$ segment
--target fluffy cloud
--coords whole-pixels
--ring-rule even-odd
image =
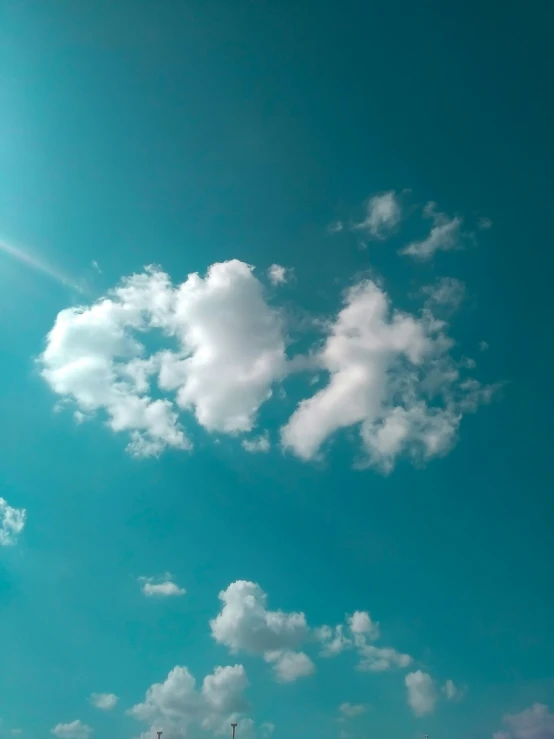
[[[149,597],[167,597],[184,595],[186,591],[185,589],[180,587],[174,582],[173,582],[171,573],[166,573],[162,578],[144,577],[139,577],[138,580],[141,585],[142,592]]]
[[[400,253],[422,261],[429,260],[438,251],[448,251],[461,248],[463,240],[463,234],[461,233],[462,219],[458,217],[450,218],[444,213],[437,210],[437,203],[429,202],[423,209],[424,216],[432,220],[433,224],[428,236],[424,240],[411,243],[399,251]]]
[[[303,652],[295,652],[291,650],[265,652],[264,659],[268,662],[272,663],[276,679],[280,682],[292,682],[302,677],[307,677],[315,672],[315,666],[311,659]]]
[[[243,694],[248,685],[247,675],[242,665],[223,667],[216,667],[213,673],[204,678],[201,688],[197,689],[195,680],[186,667],[177,666],[171,670],[164,682],[155,684],[148,688],[144,701],[131,708],[128,713],[133,717],[148,724],[151,731],[162,730],[170,737],[186,737],[189,726],[194,725],[218,734],[227,733],[230,721],[239,721],[243,712],[249,708]]]
[[[66,309],[59,313],[40,360],[42,374],[53,390],[65,400],[72,400],[83,419],[102,409],[112,430],[129,432],[131,453],[142,456],[157,455],[167,447],[186,449],[191,445],[179,422],[177,409],[192,411],[198,422],[208,430],[228,433],[245,432],[252,428],[260,404],[270,396],[272,383],[283,374],[285,359],[284,343],[280,318],[265,302],[261,284],[254,276],[251,267],[237,260],[212,265],[204,279],[194,272],[179,286],[173,286],[168,275],[154,268],[126,279],[106,297],[91,306]],[[165,337],[172,347],[148,354],[144,341],[149,333]],[[153,398],[152,378],[157,380],[157,390],[176,394],[174,399]]]
[[[271,283],[275,286],[287,283],[292,279],[293,275],[293,270],[289,268],[286,268],[278,264],[273,264],[267,271],[268,277]]]
[[[328,383],[310,398],[302,401],[282,430],[283,445],[304,460],[316,457],[324,442],[339,429],[358,425],[366,462],[389,472],[399,454],[406,453],[416,459],[425,460],[448,451],[454,442],[463,413],[472,410],[486,400],[480,383],[468,387],[460,376],[460,367],[449,353],[454,343],[445,334],[446,322],[436,320],[428,309],[418,317],[392,310],[387,294],[373,281],[368,280],[355,286],[346,293],[343,307],[328,327],[326,341],[313,360],[329,375]]]
[[[340,705],[339,708],[340,713],[345,717],[350,718],[363,714],[367,709],[366,704],[353,704],[346,702]]]
[[[334,627],[324,626],[315,630],[315,636],[322,644],[321,657],[333,657],[346,650],[355,649],[359,657],[357,669],[361,671],[382,672],[397,668],[406,668],[413,662],[410,655],[404,654],[391,647],[382,647],[369,643],[380,639],[380,627],[378,623],[373,621],[369,613],[364,611],[357,611],[347,619],[347,631],[342,624]]]
[[[400,202],[394,191],[389,191],[369,198],[366,204],[366,215],[364,219],[361,223],[355,225],[355,229],[365,232],[368,235],[378,239],[383,239],[390,234],[399,223],[401,219],[402,213]]]
[[[437,693],[435,684],[430,675],[420,670],[408,674],[405,678],[405,684],[407,688],[408,696],[408,703],[416,716],[422,716],[430,714],[434,711],[437,700]]]
[[[427,305],[415,316],[394,309],[385,291],[373,280],[361,281],[346,292],[341,310],[327,322],[311,322],[309,330],[324,331],[324,341],[288,360],[285,351],[285,329],[281,313],[266,302],[262,285],[248,264],[235,260],[212,265],[204,278],[195,273],[174,287],[167,274],[153,267],[123,280],[119,286],[91,306],[66,309],[58,314],[39,361],[43,377],[65,403],[72,403],[78,423],[101,411],[113,431],[126,433],[130,453],[137,456],[157,456],[167,448],[186,450],[192,445],[181,423],[186,411],[210,433],[245,434],[253,430],[260,407],[271,395],[274,385],[296,371],[327,378],[328,383],[300,402],[281,430],[282,445],[306,461],[317,456],[325,442],[342,428],[358,427],[362,453],[361,466],[372,465],[388,473],[402,453],[419,462],[447,452],[455,442],[462,417],[490,399],[494,386],[483,387],[475,378],[461,376],[467,365],[452,358],[453,341],[447,336],[447,324],[433,315],[435,307],[454,302],[461,283],[445,280],[427,291]],[[391,222],[391,193],[370,200],[373,227],[381,229]],[[264,430],[241,442],[247,452],[267,451],[269,440]]]
[[[118,698],[115,694],[111,693],[92,693],[90,697],[90,701],[93,706],[99,709],[104,710],[110,710],[114,708],[118,702]]]
[[[227,589],[219,593],[219,598],[223,604],[221,611],[210,623],[212,635],[217,642],[227,646],[233,654],[242,651],[261,655],[268,652],[280,652],[284,650],[293,650],[309,636],[309,629],[304,614],[297,612],[286,613],[280,610],[272,611],[267,609],[267,595],[256,583],[240,580],[229,585]]]
[[[460,700],[464,697],[466,690],[455,685],[455,683],[449,678],[444,684],[441,689],[447,700],[452,701],[456,701]]]
[[[25,509],[18,509],[10,506],[4,498],[0,497],[0,546],[11,546],[16,544],[17,540],[25,525],[27,513]]]
[[[78,720],[76,720],[66,724],[60,723],[58,724],[49,732],[60,739],[88,739],[92,732],[92,728]]]
[[[518,714],[511,714],[505,715],[503,719],[509,728],[509,732],[498,732],[493,735],[493,739],[554,739],[554,714],[550,712],[546,705],[535,703],[534,705]]]

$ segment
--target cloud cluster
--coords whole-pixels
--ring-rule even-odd
[[[361,671],[374,672],[384,672],[396,668],[404,668],[409,666],[413,661],[410,655],[404,654],[391,647],[383,647],[370,643],[380,639],[381,634],[379,623],[373,621],[369,613],[364,611],[357,611],[348,618],[346,625],[340,624],[334,627],[324,626],[318,628],[315,632],[316,637],[322,646],[321,657],[333,657],[347,650],[353,649],[357,652],[359,659],[357,669]]]
[[[511,714],[505,715],[503,719],[509,728],[509,732],[495,732],[492,739],[554,739],[554,713],[551,713],[545,704],[535,703],[534,705],[518,714]]]
[[[191,724],[218,734],[227,733],[230,721],[240,721],[248,707],[244,694],[248,684],[246,672],[242,665],[238,664],[233,666],[216,667],[213,673],[205,677],[200,688],[197,688],[195,679],[185,666],[177,666],[172,669],[163,683],[156,683],[148,688],[143,702],[136,704],[127,712],[134,718],[146,723],[150,728],[150,733],[159,729],[169,738],[186,736]],[[247,725],[251,728],[251,722]]]
[[[495,389],[463,374],[471,366],[454,358],[455,343],[448,335],[447,319],[463,300],[465,287],[458,279],[444,278],[422,290],[423,306],[412,315],[395,308],[384,288],[372,279],[360,280],[346,291],[338,314],[310,323],[311,340],[304,352],[292,356],[283,312],[269,304],[265,289],[251,266],[235,259],[210,266],[205,276],[193,273],[176,286],[166,273],[153,267],[127,278],[94,304],[60,311],[39,360],[42,376],[64,402],[73,404],[78,422],[102,411],[111,429],[128,434],[128,450],[136,456],[157,456],[166,448],[189,450],[193,444],[182,423],[193,418],[210,433],[244,435],[255,429],[260,407],[290,374],[303,373],[322,378],[324,385],[300,400],[281,430],[282,446],[304,461],[318,457],[325,443],[342,429],[356,427],[362,456],[359,463],[390,471],[401,454],[419,463],[447,452],[455,442],[463,415],[489,400]],[[449,218],[429,202],[423,213],[434,222],[427,239],[407,245],[403,253],[427,259],[437,250],[455,248],[460,240],[461,219]],[[378,238],[385,238],[402,218],[399,198],[393,191],[369,198],[365,220],[357,227]],[[252,436],[240,440],[247,452],[267,452],[270,443],[265,429],[257,429]],[[268,280],[276,285],[288,280],[292,272],[275,263],[268,270]]]
[[[0,497],[0,546],[12,546],[16,544],[19,536],[24,528],[27,514],[25,509],[18,509],[10,506],[4,498]]]
[[[218,595],[223,605],[220,612],[210,623],[213,638],[219,643],[224,645],[234,654],[241,651],[264,657],[265,661],[272,664],[276,679],[281,682],[290,682],[313,673],[315,668],[310,658],[304,653],[296,650],[298,646],[309,639],[310,631],[304,613],[294,612],[288,613],[281,610],[269,610],[267,606],[267,595],[257,584],[247,581],[236,581]]]
[[[149,597],[168,597],[184,595],[186,592],[185,588],[180,587],[173,581],[171,573],[167,572],[162,578],[147,577],[143,576],[138,578],[138,581],[141,585],[142,592]]]
[[[347,718],[352,718],[360,715],[367,711],[367,706],[364,704],[353,704],[346,702],[339,705],[339,710],[342,715]]]

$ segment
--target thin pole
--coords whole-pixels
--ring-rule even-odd
[[[235,723],[231,723],[232,729],[232,739],[235,739],[235,731],[237,724]]]
[[[158,739],[160,739],[163,732],[161,731],[157,731],[157,735]]]

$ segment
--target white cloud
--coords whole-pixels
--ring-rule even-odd
[[[372,640],[378,639],[380,636],[380,630],[379,623],[372,621],[370,614],[366,611],[355,611],[348,620],[348,622],[351,632],[355,635],[363,635]]]
[[[334,657],[346,650],[355,649],[359,657],[357,669],[361,671],[382,672],[397,668],[404,668],[409,666],[413,661],[410,655],[402,653],[391,647],[381,647],[368,643],[380,639],[380,624],[372,620],[370,614],[364,611],[356,611],[353,615],[347,618],[348,633],[346,635],[342,624],[334,627],[324,626],[315,630],[314,635],[317,640],[322,643],[323,647],[320,653],[321,657]]]
[[[242,664],[232,666],[216,667],[213,673],[204,678],[201,688],[197,689],[195,679],[186,667],[178,666],[172,669],[163,683],[153,684],[147,691],[144,701],[131,708],[128,712],[131,716],[148,724],[151,730],[162,730],[171,737],[185,737],[191,724],[218,734],[227,733],[230,721],[241,721],[241,714],[249,707],[243,693],[248,685],[247,675]]]
[[[273,264],[267,271],[268,277],[271,283],[275,286],[287,283],[292,279],[293,275],[293,270],[278,264]]]
[[[362,671],[379,672],[384,672],[396,668],[407,668],[413,661],[410,655],[399,652],[395,649],[390,647],[378,647],[374,645],[364,643],[359,645],[358,651],[360,658],[358,669]]]
[[[242,446],[247,452],[256,453],[261,453],[269,451],[270,447],[270,442],[269,437],[267,433],[264,433],[251,439],[244,439],[242,442]]]
[[[88,739],[92,732],[92,728],[78,720],[76,720],[66,724],[60,723],[53,728],[50,733],[61,739]]]
[[[265,653],[293,649],[308,637],[309,631],[304,614],[297,612],[272,611],[267,609],[267,595],[258,585],[252,582],[239,580],[229,585],[227,589],[219,593],[219,598],[223,604],[221,611],[210,623],[212,635],[216,641],[228,647],[233,654],[243,650],[249,653],[261,655]]]
[[[480,340],[479,347],[482,352],[488,351],[489,345],[486,341],[482,340],[481,342]]]
[[[433,224],[428,236],[424,240],[413,242],[400,250],[400,254],[406,255],[422,261],[428,260],[438,251],[448,251],[461,248],[463,240],[463,234],[461,233],[462,221],[460,217],[449,218],[446,214],[438,211],[436,203],[430,201],[423,209],[424,216],[431,219]]]
[[[130,433],[129,451],[139,456],[156,456],[168,447],[187,449],[190,443],[179,422],[176,408],[192,411],[200,424],[210,431],[233,433],[248,431],[252,428],[260,404],[270,396],[272,383],[284,372],[285,352],[280,316],[264,300],[261,283],[254,277],[251,267],[237,260],[211,265],[205,278],[193,273],[175,288],[166,274],[154,268],[125,279],[117,288],[91,306],[66,309],[59,313],[40,360],[42,374],[53,390],[64,399],[73,402],[86,418],[103,409],[112,430]],[[148,355],[144,339],[158,331],[172,344],[172,348]],[[151,386],[152,378],[157,379],[158,388],[166,393],[175,393],[175,399],[153,399]]]
[[[459,308],[465,297],[466,289],[464,283],[456,278],[446,277],[441,277],[434,284],[424,287],[422,291],[427,297],[426,306],[432,309],[440,307],[449,309],[453,311]]]
[[[292,682],[302,677],[307,677],[315,672],[315,666],[311,659],[303,652],[297,652],[290,650],[274,651],[266,652],[264,656],[265,660],[273,664],[274,673],[276,678],[279,682]]]
[[[146,596],[153,597],[157,596],[162,597],[180,596],[185,594],[186,590],[180,587],[174,582],[173,582],[171,573],[166,573],[162,578],[144,577],[139,577],[138,580],[141,584],[142,591]]]
[[[459,701],[464,697],[466,690],[457,686],[450,678],[444,684],[441,689],[447,700],[452,701]]]
[[[344,227],[344,225],[340,219],[329,224],[328,228],[328,232],[332,234],[338,233],[342,231]]]
[[[482,398],[471,388],[462,386],[459,367],[449,353],[453,343],[445,333],[446,323],[435,319],[428,309],[418,317],[392,310],[388,296],[375,282],[368,280],[354,286],[346,294],[343,308],[328,327],[326,341],[313,361],[329,373],[328,383],[311,397],[302,401],[282,430],[282,443],[305,461],[314,458],[326,440],[338,430],[357,425],[367,462],[389,472],[399,454],[404,453],[419,460],[425,460],[448,451],[454,442],[463,413],[476,408]],[[468,395],[472,398],[471,409],[466,402]]]
[[[111,693],[92,693],[90,697],[90,701],[93,706],[99,709],[104,710],[110,710],[114,708],[118,702],[118,698],[115,694]]]
[[[367,711],[367,706],[364,704],[353,704],[346,702],[339,705],[339,710],[342,715],[348,718],[352,718],[360,715]]]
[[[545,704],[535,703],[534,705],[518,714],[509,714],[504,716],[503,720],[508,726],[509,732],[498,732],[493,735],[493,739],[554,739],[554,713],[551,713]]]
[[[332,628],[328,626],[323,626],[316,629],[314,633],[316,639],[322,643],[323,647],[320,654],[324,657],[331,657],[337,655],[353,646],[353,640],[344,634],[344,625],[340,624]]]
[[[400,222],[402,215],[402,211],[399,199],[394,191],[389,191],[369,198],[366,204],[366,215],[363,221],[353,227],[377,239],[384,239],[389,235]]]
[[[419,670],[408,674],[405,678],[405,683],[408,693],[408,702],[413,712],[417,716],[423,716],[433,713],[437,700],[437,693],[435,683],[429,674]]]
[[[11,546],[16,544],[19,536],[23,530],[26,522],[26,518],[27,514],[25,509],[18,509],[10,506],[4,498],[0,497],[0,546]]]

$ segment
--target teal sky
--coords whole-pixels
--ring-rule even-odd
[[[378,737],[553,739],[554,735],[554,467],[552,461],[552,205],[554,194],[552,4],[545,1],[420,3],[97,0],[0,0],[1,49],[0,182],[0,620],[0,737],[77,739],[151,736],[163,729],[165,739],[229,736],[231,721],[238,721],[237,739],[370,739]]]

